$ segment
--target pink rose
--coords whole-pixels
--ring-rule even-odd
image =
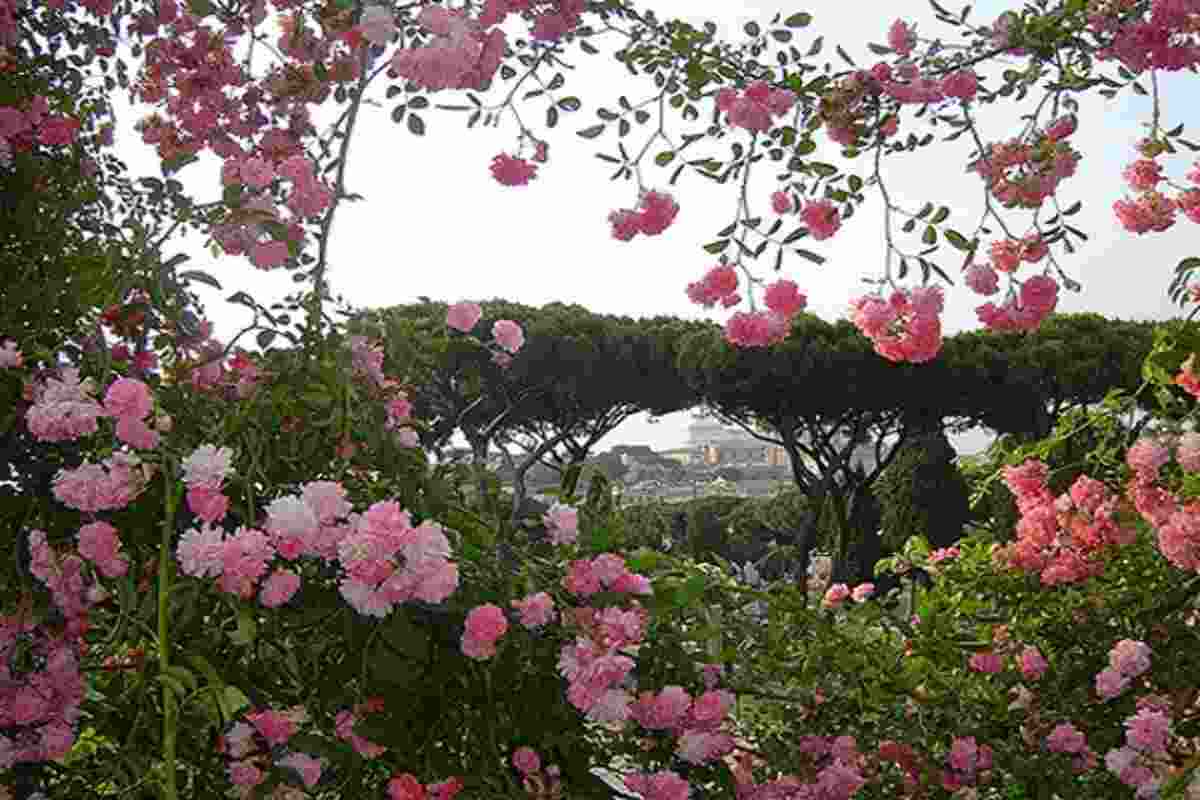
[[[493,337],[499,345],[510,353],[514,353],[524,345],[524,334],[519,324],[510,320],[499,320],[493,326],[492,333]]]
[[[826,608],[838,608],[845,600],[851,596],[851,592],[848,586],[842,582],[829,587],[824,596],[822,602],[822,606]]]
[[[513,753],[512,760],[514,766],[523,774],[527,775],[538,772],[541,766],[540,758],[537,752],[529,747],[525,746],[519,748]]]
[[[449,307],[446,322],[448,326],[465,333],[469,333],[478,322],[482,315],[482,309],[478,304],[468,301],[463,301]]]

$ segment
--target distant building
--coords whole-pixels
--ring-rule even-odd
[[[664,457],[675,461],[686,466],[695,463],[699,460],[693,447],[681,447],[662,451],[658,454]]]
[[[687,463],[700,463],[710,466],[738,465],[743,466],[757,465],[790,468],[791,461],[784,447],[763,442],[743,430],[725,426],[713,417],[695,418],[688,428],[689,444],[687,448],[681,448],[692,454],[692,461]]]

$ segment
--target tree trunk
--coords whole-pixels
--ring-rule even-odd
[[[578,485],[583,466],[583,461],[573,459],[564,471],[562,481],[560,485],[560,501],[565,504],[571,503]]]
[[[834,505],[838,515],[836,522],[839,532],[838,550],[833,568],[833,581],[851,584],[873,581],[874,567],[880,556],[881,544],[878,528],[877,510],[873,505],[869,483],[857,483],[844,496],[838,492]]]
[[[520,518],[520,513],[526,497],[527,491],[525,483],[526,465],[523,465],[519,468],[514,468],[513,485],[513,495],[510,516],[510,525],[515,529]]]

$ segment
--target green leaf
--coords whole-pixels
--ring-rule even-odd
[[[1186,270],[1193,270],[1200,269],[1200,257],[1188,257],[1183,259],[1176,268],[1176,272],[1182,272]]]
[[[685,605],[689,604],[703,595],[707,587],[707,577],[702,574],[697,574],[691,576],[686,580],[681,588],[680,604]]]
[[[181,702],[189,693],[186,686],[173,675],[166,673],[160,673],[154,677],[154,680],[162,684],[171,690]]]
[[[557,103],[558,108],[566,112],[573,112],[578,111],[581,107],[581,102],[578,97],[570,96],[569,97],[561,98]]]
[[[933,224],[939,224],[947,219],[950,213],[949,207],[941,206],[936,212],[930,221]]]
[[[800,12],[791,15],[784,20],[784,25],[790,28],[799,28],[806,27],[811,24],[813,18],[811,14],[804,12]]]
[[[665,151],[658,153],[655,157],[655,163],[659,166],[665,166],[672,162],[676,155],[674,151]]]
[[[243,646],[247,646],[254,642],[257,635],[257,623],[253,616],[253,612],[247,607],[239,608],[238,616],[237,629],[229,638],[236,645]]]
[[[969,242],[962,234],[955,230],[951,229],[947,229],[943,233],[946,239],[957,249],[963,252],[970,252],[972,248]]]
[[[655,551],[648,548],[642,548],[627,556],[627,567],[630,572],[642,574],[652,571],[663,561],[664,557]]]
[[[226,298],[226,302],[244,305],[252,309],[258,308],[253,298],[243,291],[239,291]]]
[[[720,239],[703,246],[703,249],[710,254],[719,254],[727,248],[729,244],[730,239]]]
[[[794,230],[783,239],[783,244],[791,244],[809,234],[809,232],[806,228],[801,227]]]
[[[225,682],[212,664],[204,656],[196,654],[186,656],[191,665],[204,676],[206,683],[213,686],[224,686]]]
[[[191,671],[185,667],[178,665],[171,665],[164,670],[164,674],[172,677],[186,687],[187,693],[195,692],[199,687],[199,681]]]
[[[932,225],[927,226],[922,236],[923,243],[927,245],[932,245],[936,243],[938,237],[937,230]]]
[[[923,258],[919,259],[922,266],[936,273],[950,285],[955,285],[953,281],[949,277],[942,269],[932,262],[930,262]]]
[[[212,276],[205,272],[198,270],[190,270],[179,274],[178,277],[181,280],[193,280],[210,286],[218,290],[222,290],[220,283]]]

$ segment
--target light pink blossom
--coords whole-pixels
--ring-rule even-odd
[[[524,334],[519,324],[510,320],[498,320],[493,326],[492,333],[493,337],[499,345],[510,353],[516,353],[524,344]]]
[[[482,315],[482,309],[478,304],[468,301],[462,301],[449,307],[446,322],[448,326],[468,334],[478,322]]]

